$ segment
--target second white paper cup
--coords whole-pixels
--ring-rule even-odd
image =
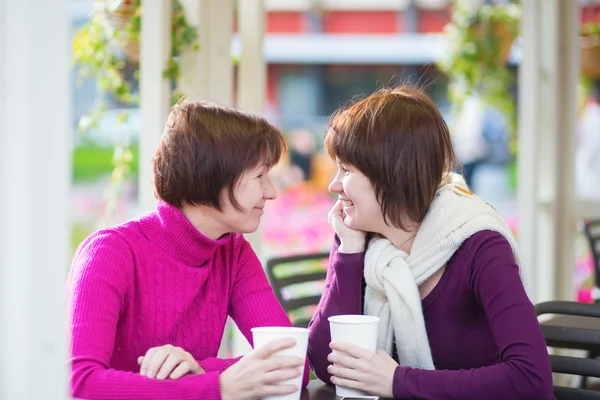
[[[257,349],[276,339],[287,338],[295,338],[296,344],[294,347],[275,353],[275,355],[291,355],[306,359],[308,339],[309,330],[307,328],[287,327],[257,327],[251,329],[253,336],[254,348]],[[304,370],[304,366],[302,366],[302,373],[299,377],[281,382],[284,384],[295,384],[299,389],[295,392],[289,395],[273,396],[264,397],[263,400],[299,400],[301,396],[302,381]]]
[[[376,350],[379,322],[379,317],[360,315],[337,315],[328,318],[330,326],[331,341],[342,342],[347,342],[373,352],[373,354]],[[336,385],[336,395],[343,397],[360,397],[369,396],[365,392]]]

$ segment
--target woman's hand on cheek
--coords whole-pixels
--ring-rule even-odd
[[[343,204],[341,200],[338,200],[328,214],[328,221],[340,239],[341,243],[338,249],[339,252],[344,253],[358,253],[364,251],[365,247],[365,240],[366,232],[352,229],[346,226],[344,222]]]
[[[328,359],[333,365],[328,366],[328,371],[332,376],[331,380],[334,384],[354,389],[362,390],[370,394],[386,398],[393,398],[393,380],[395,371],[398,365],[385,351],[378,350],[374,353],[354,345],[342,342],[331,342],[330,347],[335,351],[328,355]]]

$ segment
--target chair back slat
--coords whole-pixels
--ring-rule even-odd
[[[548,346],[571,349],[578,349],[590,351],[600,351],[600,330],[580,329],[582,328],[565,327],[542,324],[541,326],[544,337]]]
[[[555,355],[550,355],[550,358],[553,372],[558,373],[572,374],[584,376],[600,377],[600,360],[594,359],[576,357]]]
[[[289,314],[294,326],[302,327],[306,327],[311,319],[305,314],[312,311],[312,306],[316,306],[319,302],[322,294],[318,285],[315,287],[320,291],[317,293],[297,293],[290,297],[289,293],[293,292],[294,285],[302,285],[313,282],[316,283],[322,282],[324,287],[324,282],[326,278],[326,271],[324,267],[321,271],[317,266],[317,272],[314,268],[307,268],[304,272],[302,268],[295,268],[297,264],[318,261],[326,261],[329,257],[329,252],[302,254],[272,258],[266,261],[266,273],[276,296],[285,311]],[[282,275],[281,270],[285,269],[286,265],[294,267],[292,276],[288,273]],[[303,311],[303,315],[298,316],[293,313]]]
[[[553,391],[556,400],[600,400],[600,391],[589,390],[585,389],[573,388],[567,387],[555,386]]]
[[[600,304],[588,304],[565,301],[552,301],[536,304],[535,308],[537,316],[550,314],[554,316],[540,324],[547,346],[570,349],[587,350],[588,354],[587,358],[553,355],[549,355],[553,372],[581,376],[582,380],[581,388],[554,386],[554,394],[557,400],[600,400],[600,391],[586,390],[585,385],[588,377],[600,377],[600,361],[596,357],[600,352]]]

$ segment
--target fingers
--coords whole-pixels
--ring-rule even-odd
[[[149,349],[145,356],[140,370],[140,374],[148,377],[149,378],[154,378],[157,374],[166,360],[170,353],[173,347],[169,345]],[[142,373],[143,370],[146,373]]]
[[[373,356],[373,352],[352,344],[345,342],[331,342],[329,347],[333,350],[343,352],[352,357],[357,358],[365,358]]]
[[[186,373],[190,370],[190,364],[184,360],[180,354],[174,352],[169,354],[168,354],[162,365],[156,374],[156,378],[162,380],[166,378],[179,366],[184,365],[184,369],[187,368]]]
[[[339,378],[352,380],[355,381],[361,381],[362,374],[358,371],[353,369],[344,367],[340,365],[328,365],[327,371],[332,375]]]
[[[169,354],[164,348],[159,348],[153,355],[151,360],[147,369],[147,377],[152,378],[156,377],[157,374],[166,360]]]
[[[274,356],[265,361],[264,368],[266,372],[276,371],[278,370],[294,368],[298,368],[304,366],[305,360],[299,357],[291,356]]]
[[[328,214],[328,220],[329,224],[333,224],[333,219],[337,217],[341,218],[342,217],[343,205],[341,201],[342,200],[337,200],[336,202]]]
[[[191,367],[189,362],[187,361],[183,361],[178,365],[176,366],[170,374],[169,377],[172,379],[178,379],[184,376],[190,372],[191,371]]]
[[[344,367],[354,369],[360,369],[361,365],[361,361],[356,358],[350,356],[343,352],[337,351],[329,354],[327,359],[330,363],[338,365]]]
[[[276,370],[268,372],[264,375],[264,382],[270,384],[278,384],[286,380],[295,378],[299,377],[302,373],[302,368],[286,368],[288,369]]]
[[[332,376],[330,381],[336,385],[359,390],[365,390],[362,383],[361,382],[349,379],[337,377],[338,376]]]
[[[264,346],[254,351],[255,356],[262,360],[270,358],[274,354],[282,350],[294,347],[296,344],[296,340],[292,338],[283,338],[271,341]]]
[[[148,372],[149,367],[152,359],[158,348],[156,347],[148,350],[143,358],[140,368],[140,375],[149,377]]]

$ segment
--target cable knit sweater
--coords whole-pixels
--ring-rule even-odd
[[[71,373],[72,397],[90,399],[149,399],[221,399],[219,374],[239,359],[216,359],[228,314],[232,317],[246,338],[252,343],[250,327],[259,326],[291,326],[290,321],[274,295],[260,263],[251,247],[241,234],[228,234],[216,240],[209,239],[196,230],[179,209],[159,200],[156,211],[119,226],[94,233],[81,244],[75,254],[69,278],[70,333],[72,374]],[[192,354],[207,373],[172,380],[149,379],[140,375],[137,359],[150,348],[168,344],[178,346]],[[304,386],[308,380],[308,367],[305,367]]]

